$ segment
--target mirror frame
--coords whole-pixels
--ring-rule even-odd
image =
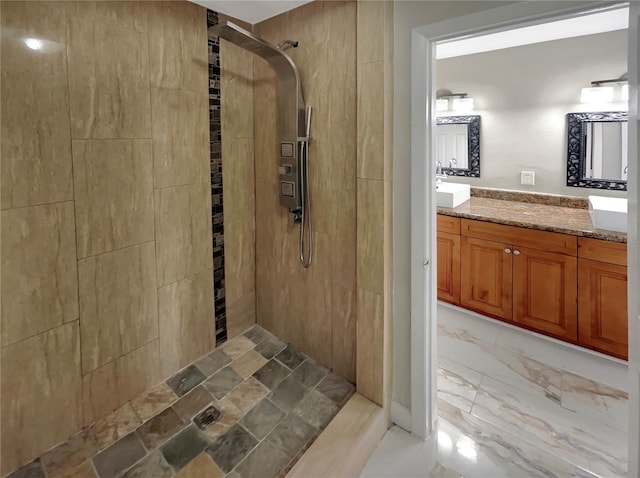
[[[619,112],[603,112],[569,113],[567,115],[568,132],[567,153],[567,186],[575,187],[592,188],[604,190],[608,190],[627,191],[627,181],[615,179],[594,179],[584,178],[586,149],[584,124],[590,122],[625,122],[629,119],[627,112],[617,111]]]
[[[436,125],[455,124],[468,124],[468,163],[469,167],[466,169],[450,168],[442,167],[442,171],[449,176],[476,177],[480,177],[480,115],[472,115],[468,116],[436,116]]]

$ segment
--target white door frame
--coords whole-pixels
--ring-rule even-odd
[[[435,46],[437,42],[573,17],[599,8],[610,7],[612,2],[577,2],[533,1],[513,4],[415,28],[411,33],[411,293],[411,433],[426,439],[432,439],[437,423],[436,396],[437,389],[436,256],[435,174],[430,160],[435,154],[434,136],[435,104]],[[629,180],[628,184],[629,214],[628,246],[629,252],[629,351],[630,379],[629,476],[637,477],[640,470],[638,447],[640,443],[640,384],[639,373],[640,351],[640,300],[637,293],[638,282],[638,177],[640,173],[638,166],[638,12],[640,5],[632,0],[629,33],[629,78],[630,96],[629,119]]]

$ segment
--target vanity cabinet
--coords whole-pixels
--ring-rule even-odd
[[[480,221],[438,215],[438,299],[537,332],[621,358],[627,359],[627,287],[626,244]]]
[[[462,219],[462,277],[461,306],[561,339],[575,342],[577,338],[576,286],[577,262],[575,255],[568,255],[576,250],[575,237],[558,234]],[[508,241],[498,242],[484,239],[504,238]]]
[[[437,291],[438,299],[447,302],[458,305],[460,302],[460,278],[461,274],[460,263],[460,219],[456,218],[437,215]]]
[[[579,266],[578,289],[578,314],[579,320],[578,329],[579,341],[581,345],[627,360],[628,350],[627,272],[626,261],[626,245],[585,238],[579,238],[578,262]]]

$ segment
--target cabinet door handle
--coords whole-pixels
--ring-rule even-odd
[[[505,248],[504,251],[505,253],[509,254],[511,253],[511,249],[507,248]]]
[[[520,255],[520,251],[519,250],[515,250],[514,249],[513,254],[517,256],[518,255]]]

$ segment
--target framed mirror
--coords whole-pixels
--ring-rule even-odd
[[[597,113],[571,113],[567,115],[568,129],[567,186],[627,191],[628,162],[628,143],[627,112],[599,112]]]
[[[453,176],[480,177],[480,115],[470,116],[448,116],[436,117],[435,137],[436,147],[436,161],[440,163],[443,173]]]

